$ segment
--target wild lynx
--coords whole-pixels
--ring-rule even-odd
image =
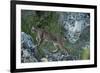
[[[37,28],[32,27],[31,31],[32,33],[36,32],[37,33],[36,40],[38,41],[38,45],[37,46],[41,45],[41,43],[46,42],[52,42],[54,46],[58,51],[59,48],[62,52],[67,53],[66,48],[64,46],[64,42],[67,40],[62,36],[58,36],[55,34],[48,32],[48,31],[43,29]]]

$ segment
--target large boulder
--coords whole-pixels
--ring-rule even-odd
[[[21,32],[21,62],[25,63],[28,62],[37,62],[38,61],[35,56],[35,52],[36,48],[35,44],[33,42],[32,37],[24,32]]]
[[[21,43],[24,48],[34,49],[36,46],[33,42],[32,37],[24,32],[21,32]]]
[[[86,27],[90,26],[90,14],[89,13],[85,13],[71,12],[66,12],[68,13],[64,13],[60,14],[60,21],[62,26],[64,27],[65,31],[65,36],[69,41],[71,43],[76,43],[79,39],[82,32]]]
[[[46,49],[44,49],[46,56],[45,60],[46,58],[49,62],[56,61],[64,61],[73,60],[77,60],[77,57],[76,56],[72,56],[66,53],[64,53],[60,51],[54,52],[56,53],[51,52]]]

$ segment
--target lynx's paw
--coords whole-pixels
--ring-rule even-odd
[[[58,50],[58,48],[57,48],[52,51],[54,53],[56,53]]]

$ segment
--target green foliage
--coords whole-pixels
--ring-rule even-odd
[[[43,12],[39,11],[41,12],[37,11],[34,11],[36,14],[27,15],[28,11],[26,10],[22,10],[22,14],[21,21],[22,19],[21,26],[21,31],[23,31],[29,34],[33,37],[34,37],[36,36],[32,34],[31,31],[32,26],[45,29],[49,31],[50,32],[57,33],[58,35],[60,31],[61,33],[61,28],[59,24],[58,26],[58,20],[57,22],[58,18],[58,14],[55,12]],[[30,10],[29,12],[31,12]]]
[[[80,58],[83,60],[90,59],[90,52],[89,48],[85,48],[81,51]]]

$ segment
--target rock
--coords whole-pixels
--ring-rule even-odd
[[[37,62],[39,61],[35,58],[37,57],[31,56],[30,55],[29,62]]]
[[[35,56],[35,50],[37,50],[37,49],[34,43],[33,42],[32,37],[24,32],[21,32],[21,62],[25,63],[28,62],[37,62],[38,61]]]
[[[44,62],[48,62],[48,59],[46,58],[42,58],[41,61]]]
[[[23,49],[23,57],[30,57],[30,54],[26,48],[24,51]]]
[[[66,13],[62,13],[60,17],[61,18],[62,18],[60,21],[62,26],[63,26],[65,30],[64,34],[65,32],[65,37],[68,37],[66,38],[70,41],[69,42],[73,44],[77,42],[79,39],[82,32],[86,27],[90,26],[90,17],[89,13],[84,13],[72,12],[68,12]]]
[[[37,46],[33,43],[32,38],[31,36],[26,34],[25,32],[21,32],[21,43],[24,48],[25,48],[33,49]]]
[[[46,60],[47,58],[48,62],[57,61],[65,61],[72,60],[76,60],[78,59],[74,56],[69,55],[65,53],[63,53],[59,51],[58,51],[54,53],[50,52],[46,49],[44,49],[46,56]]]

